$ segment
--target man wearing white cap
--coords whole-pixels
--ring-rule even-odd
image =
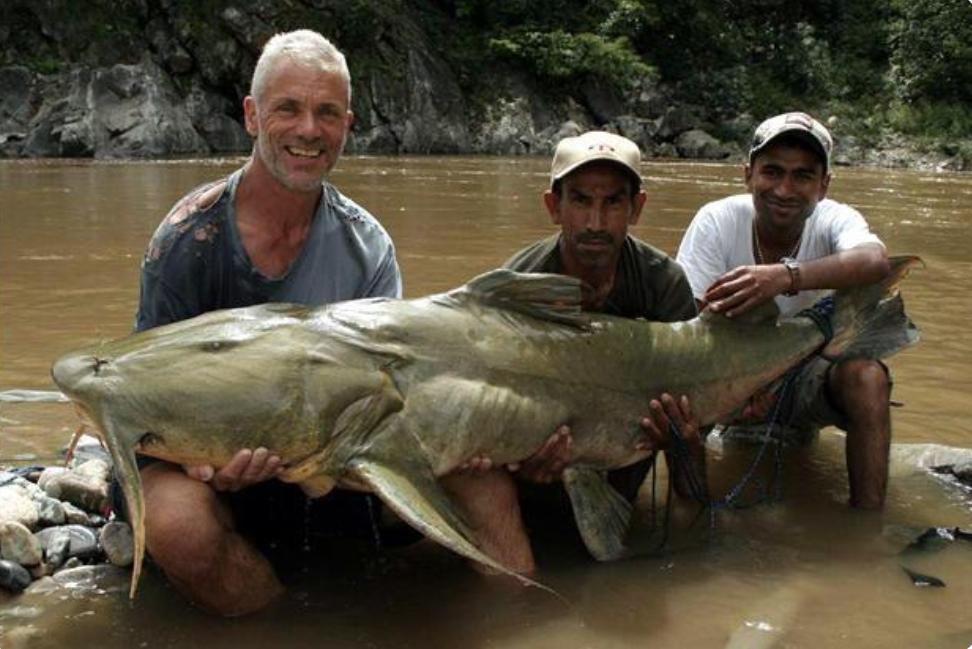
[[[694,217],[680,244],[677,259],[685,270],[698,305],[734,318],[773,298],[785,317],[808,307],[834,289],[881,281],[889,271],[886,249],[857,210],[826,198],[830,180],[831,135],[821,123],[804,113],[796,112],[774,116],[756,128],[744,174],[747,192],[704,205]],[[886,367],[878,361],[855,359],[833,364],[819,357],[801,369],[781,409],[789,412],[787,434],[801,440],[812,438],[820,427],[834,424],[847,432],[846,450],[851,506],[871,509],[882,508],[886,491],[890,422],[889,409],[890,381]]]
[[[692,319],[697,313],[690,287],[681,268],[662,251],[628,234],[628,227],[637,223],[646,200],[641,184],[639,147],[632,141],[616,134],[600,131],[590,131],[576,137],[568,137],[558,142],[552,163],[549,189],[544,192],[543,201],[553,223],[560,226],[560,232],[526,247],[506,262],[505,267],[522,272],[549,272],[570,275],[583,281],[585,293],[583,303],[584,309],[624,317],[668,322]],[[519,470],[522,475],[538,483],[556,480],[569,459],[569,429],[561,428],[542,451]],[[646,433],[660,449],[667,444],[669,417],[682,427],[690,426],[687,401],[663,395],[651,403],[649,415],[641,421]],[[633,501],[649,466],[643,463],[611,473],[611,482],[629,501]],[[701,444],[694,451],[701,453]]]

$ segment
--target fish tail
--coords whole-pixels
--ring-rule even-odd
[[[904,311],[904,304],[898,289],[899,284],[913,267],[924,264],[918,256],[896,256],[890,258],[891,271],[883,281],[874,284],[838,290],[834,295],[835,309],[833,320],[834,335],[822,351],[823,356],[837,359],[854,357],[883,358],[917,342],[920,336],[919,330]]]
[[[109,424],[106,428],[103,438],[111,455],[117,480],[122,489],[125,500],[129,522],[132,528],[134,541],[133,566],[129,597],[134,598],[141,572],[145,550],[145,537],[143,493],[141,480],[134,449],[124,443],[123,439]]]

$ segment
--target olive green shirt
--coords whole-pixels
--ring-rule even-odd
[[[689,320],[697,315],[696,305],[690,286],[681,266],[662,251],[628,234],[624,243],[613,288],[600,312],[621,317],[640,318],[650,321],[670,322]],[[505,268],[521,272],[564,273],[559,248],[560,233],[525,247],[504,263]]]
[[[629,235],[625,239],[612,291],[599,312],[626,318],[642,318],[649,321],[671,322],[689,320],[697,315],[696,303],[687,279],[680,265],[660,250]],[[521,272],[564,273],[559,250],[560,233],[525,247],[504,263],[505,268]],[[608,472],[610,482],[630,503],[635,501],[639,488],[651,466],[651,460],[645,460],[626,467]],[[527,494],[526,509],[531,512],[530,501],[544,498],[541,493],[549,490],[533,485],[524,485]],[[567,497],[559,490],[555,490],[560,496],[565,510],[569,507]],[[548,503],[540,505],[540,509],[547,507]]]

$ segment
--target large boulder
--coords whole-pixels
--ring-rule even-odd
[[[680,134],[675,141],[675,147],[681,157],[692,159],[724,159],[730,155],[731,150],[714,137],[700,129],[692,129]]]
[[[29,156],[100,157],[147,157],[209,151],[207,143],[195,130],[191,119],[168,77],[156,64],[148,60],[136,65],[118,65],[90,70],[81,67],[55,75],[38,75],[34,80],[39,96],[44,98],[30,118],[22,153]]]
[[[194,128],[206,142],[210,150],[215,153],[248,152],[252,147],[252,140],[240,121],[233,117],[234,107],[229,100],[205,87],[201,82],[194,81],[185,101],[185,107]]]
[[[0,156],[20,156],[26,137],[35,99],[34,86],[34,75],[24,66],[7,66],[0,69]]]
[[[451,71],[441,59],[431,55],[417,31],[406,52],[399,53],[389,48],[378,47],[375,54],[386,64],[371,68],[363,78],[356,78],[352,100],[358,123],[348,143],[348,150],[354,152],[409,153],[456,153],[469,150],[470,138],[466,123],[463,96]]]

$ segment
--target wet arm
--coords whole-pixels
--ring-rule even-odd
[[[741,266],[723,275],[708,288],[701,303],[708,304],[713,311],[723,312],[729,317],[737,316],[791,289],[792,285],[791,275],[783,264]],[[868,243],[817,259],[801,262],[799,285],[799,290],[826,289],[835,289],[872,283],[883,279],[890,271],[885,247],[876,243]]]
[[[667,466],[677,494],[682,497],[705,501],[709,500],[706,475],[705,450],[698,418],[693,414],[687,396],[677,399],[666,393],[658,399],[653,399],[649,405],[649,415],[642,420],[642,427],[649,437],[649,443],[656,448],[665,450]],[[677,446],[669,433],[671,424],[675,427],[681,436],[682,442]]]

